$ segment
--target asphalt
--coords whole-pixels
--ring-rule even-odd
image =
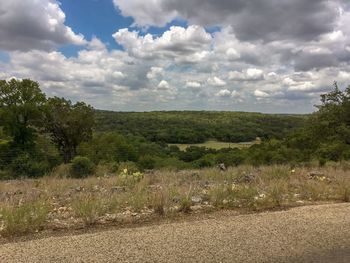
[[[205,219],[154,225],[133,228],[115,229],[78,235],[54,236],[14,243],[3,244],[0,248],[0,263],[21,262],[66,262],[171,262],[285,262],[350,263],[350,204],[334,204],[295,208],[285,211],[258,213],[260,214],[237,215],[227,212],[218,213]]]

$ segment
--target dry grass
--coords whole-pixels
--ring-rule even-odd
[[[261,210],[323,202],[350,202],[350,166],[346,163],[332,164],[326,167],[303,167],[292,169],[287,166],[271,166],[256,168],[245,166],[231,168],[224,172],[214,168],[194,171],[157,171],[143,176],[128,174],[123,176],[108,174],[107,170],[100,169],[99,176],[94,176],[84,179],[73,179],[64,177],[66,167],[60,167],[56,174],[39,179],[6,181],[0,182],[0,223],[2,236],[9,236],[39,231],[44,228],[68,228],[83,225],[104,224],[114,220],[131,220],[135,218],[142,220],[150,215],[157,216],[173,216],[179,213],[202,212],[214,209],[238,209]],[[310,174],[316,174],[311,179]]]

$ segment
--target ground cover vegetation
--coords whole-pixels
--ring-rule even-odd
[[[275,165],[256,167],[243,165],[222,171],[216,168],[208,168],[197,170],[172,171],[168,170],[149,171],[144,173],[136,172],[125,168],[112,172],[102,165],[97,166],[94,172],[95,176],[77,179],[66,177],[69,172],[64,165],[59,166],[48,176],[35,179],[28,179],[3,181],[0,185],[0,237],[5,238],[32,233],[44,230],[49,231],[80,229],[98,225],[104,226],[129,224],[156,221],[162,218],[166,220],[182,217],[189,213],[195,216],[224,209],[234,210],[238,213],[256,212],[274,209],[281,209],[304,205],[333,202],[350,202],[350,162],[337,163],[329,162],[322,168],[312,165],[291,169],[289,165]]]

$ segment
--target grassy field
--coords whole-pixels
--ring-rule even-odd
[[[174,217],[188,213],[201,213],[221,209],[234,209],[240,211],[260,211],[268,209],[277,209],[321,202],[350,202],[350,163],[343,163],[321,168],[317,167],[302,167],[292,169],[288,166],[269,166],[257,168],[246,166],[231,168],[224,172],[216,168],[187,171],[156,171],[145,174],[131,172],[126,170],[118,174],[108,172],[101,168],[96,175],[85,179],[75,179],[59,176],[57,171],[53,175],[37,179],[31,179],[7,181],[0,182],[0,234],[4,237],[27,234],[44,230],[50,231],[60,229],[79,229],[93,225],[105,225],[147,221],[167,217]]]
[[[229,142],[221,142],[213,140],[206,141],[208,142],[197,144],[168,144],[170,145],[174,145],[179,147],[182,151],[191,146],[204,147],[208,148],[209,149],[213,149],[217,150],[225,148],[246,148],[252,146],[252,145],[257,143],[256,141],[250,142],[235,143]]]

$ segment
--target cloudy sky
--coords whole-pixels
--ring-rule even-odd
[[[319,95],[329,90],[336,79],[343,88],[350,83],[350,0],[146,0],[0,0],[0,79],[19,78],[29,78],[39,81],[44,91],[50,96],[61,96],[74,100],[83,100],[100,109],[138,111],[161,110],[233,110],[287,113],[303,113],[315,111],[313,105],[318,103]]]

